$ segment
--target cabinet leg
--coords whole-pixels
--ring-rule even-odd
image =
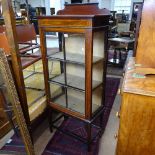
[[[49,127],[51,134],[53,132],[52,123],[52,110],[49,106],[48,113],[48,117]]]
[[[69,117],[65,115],[64,116],[64,120],[66,121]]]
[[[120,52],[122,52],[120,48],[119,51],[119,62],[122,62],[122,53]]]
[[[89,123],[86,124],[87,138],[87,149],[89,153],[91,150],[91,124]]]
[[[117,52],[115,48],[114,50],[113,60],[116,64],[117,55]]]
[[[101,113],[100,118],[100,126],[102,130],[103,127],[103,115]]]
[[[104,129],[103,131],[104,127],[103,124],[103,120],[104,116],[103,118],[103,112],[102,112],[99,118],[99,124],[100,122],[99,126],[100,124],[100,129],[99,133],[100,131],[99,137],[101,137],[103,133]]]

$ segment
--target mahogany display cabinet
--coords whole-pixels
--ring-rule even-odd
[[[63,115],[53,121],[51,115],[49,120],[50,122],[50,127],[55,127],[60,130],[62,129],[55,126],[55,122],[64,115],[66,119],[69,117],[73,117],[85,122],[86,129],[87,133],[87,138],[85,139],[74,134],[65,132],[66,133],[75,137],[87,143],[88,144],[88,148],[90,151],[90,145],[94,137],[91,130],[92,126],[98,127],[93,124],[96,119],[100,117],[99,134],[103,133],[102,132],[102,116],[105,103],[105,90],[106,78],[107,56],[107,40],[109,24],[109,20],[110,12],[105,9],[99,9],[97,4],[87,4],[76,4],[66,5],[64,10],[60,10],[56,16],[42,16],[38,17],[39,29],[40,33],[42,56],[44,72],[45,83],[47,99],[49,107],[52,109],[51,114],[53,110],[60,111]],[[56,32],[59,38],[56,43],[52,42],[48,42],[47,37],[50,32]],[[51,52],[47,50],[47,46],[58,46],[55,51]],[[53,62],[52,71],[56,73],[54,77],[51,73],[51,67],[49,64],[50,60]]]

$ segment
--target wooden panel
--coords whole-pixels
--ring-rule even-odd
[[[145,72],[145,68],[140,68],[142,67],[135,66],[134,58],[130,58],[128,63],[126,69],[125,77],[123,82],[122,93],[122,100],[120,116],[120,122],[118,138],[116,153],[116,155],[154,155],[155,153],[155,118],[155,97],[154,99],[155,94],[155,90],[154,86],[155,76],[149,76],[145,78],[137,78],[133,77],[133,74],[140,70],[144,70]]]
[[[120,127],[119,131],[117,148],[116,153],[118,155],[154,155],[155,153],[155,103],[155,99],[152,97],[143,96],[134,94],[127,93],[123,93],[123,101],[120,116],[121,114],[120,121]]]
[[[63,27],[76,27],[74,28],[78,27],[87,28],[94,26],[92,27],[97,27],[101,26],[102,27],[106,25],[106,26],[109,25],[109,16],[100,15],[94,16],[96,15],[82,16],[76,16],[78,15],[70,16],[61,15],[59,16],[42,16],[38,17],[39,23],[39,24],[42,28],[42,26],[59,27],[62,27],[63,24]]]
[[[151,96],[155,96],[155,75],[146,75],[146,77],[144,78],[139,78],[137,77],[136,79],[133,75],[136,73],[143,73],[151,71],[151,69],[147,68],[135,67],[134,59],[130,59],[126,69],[126,71],[123,84],[122,89],[123,92],[127,92],[131,93],[147,95]]]
[[[92,116],[92,105],[91,107],[92,103],[92,69],[93,65],[92,67],[93,55],[93,35],[92,30],[87,30],[85,41],[85,65],[86,63],[85,70],[85,117],[90,120]]]
[[[154,25],[155,19],[155,4],[154,0],[145,0],[143,8],[141,24],[140,29],[138,43],[136,57],[136,63],[141,64],[142,64],[142,67],[155,67],[155,33],[155,23]]]
[[[47,26],[52,27],[58,26],[56,27],[62,27],[62,24],[64,28],[65,26],[68,27],[72,26],[73,27],[80,27],[78,26],[85,27],[92,26],[92,22],[90,17],[90,19],[84,19],[78,18],[80,19],[75,19],[75,16],[74,19],[70,20],[72,19],[68,17],[68,19],[64,19],[65,17],[60,18],[61,17],[57,16],[58,18],[58,19],[54,19],[55,17],[51,18],[53,17],[48,18],[47,16],[46,19],[42,19],[40,20],[39,18],[39,24],[41,27],[44,26],[49,27]],[[53,18],[54,20],[52,20]]]
[[[86,3],[84,4],[75,4],[65,5],[65,6],[64,10],[59,10],[57,14],[60,15],[64,15],[62,14],[69,15],[101,15],[99,14],[106,15],[110,15],[110,11],[104,8],[103,9],[99,9],[98,7],[98,3]],[[79,8],[80,6],[80,10]]]
[[[44,31],[49,32],[58,32],[71,33],[85,33],[85,32],[83,28],[74,28],[64,27],[66,28],[60,27],[45,27],[47,26],[43,27],[40,26],[41,29],[44,29]]]
[[[35,30],[34,25],[30,24],[25,24],[23,25],[16,25],[17,38],[18,42],[26,42],[34,40],[36,40],[36,34]]]

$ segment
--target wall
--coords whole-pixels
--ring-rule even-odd
[[[66,0],[51,0],[50,2],[50,6],[51,8],[55,8],[55,13],[57,13],[57,11],[64,8],[64,4]]]
[[[45,0],[46,13],[46,15],[50,15],[51,14],[50,11],[50,0]]]
[[[30,3],[32,7],[45,7],[45,1],[43,0],[29,0],[29,5]]]
[[[105,8],[109,10],[111,10],[111,6],[112,0],[99,0],[99,7],[101,8]]]

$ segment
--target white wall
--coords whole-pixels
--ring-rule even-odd
[[[45,0],[46,13],[46,15],[50,15],[51,14],[50,11],[50,0]]]
[[[45,1],[43,0],[30,0],[28,1],[31,6],[34,7],[45,7]]]
[[[65,4],[64,0],[51,0],[50,2],[50,6],[51,8],[55,8],[55,13],[57,13],[57,11],[64,8],[64,2]]]
[[[101,8],[105,8],[109,10],[111,10],[111,4],[112,0],[99,0],[99,7]]]

